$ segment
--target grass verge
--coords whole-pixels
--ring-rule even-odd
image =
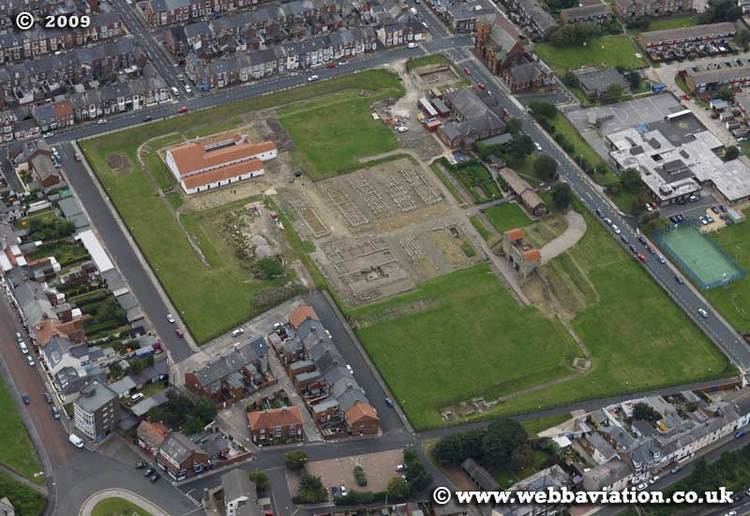
[[[0,462],[11,468],[21,475],[34,480],[33,474],[42,469],[35,450],[27,433],[26,428],[19,415],[17,406],[4,382],[0,380],[0,411],[4,416],[0,420],[0,432],[4,444],[0,449]]]
[[[18,516],[34,516],[41,515],[44,511],[46,504],[46,498],[42,495],[25,485],[18,482],[12,477],[4,472],[0,472],[0,498],[7,496],[13,505]]]

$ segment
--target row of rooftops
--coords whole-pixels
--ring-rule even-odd
[[[737,28],[735,24],[731,22],[721,22],[712,24],[698,25],[690,27],[644,32],[639,35],[639,40],[644,47],[663,45],[667,45],[691,42],[698,42],[706,40],[728,38],[732,37],[737,33]]]
[[[242,386],[242,372],[248,369],[253,369],[260,373],[268,369],[267,358],[267,347],[265,339],[261,336],[250,336],[241,343],[236,344],[226,353],[209,361],[199,369],[193,371],[201,386],[208,391],[216,391],[221,388],[223,382],[228,382],[233,385]]]

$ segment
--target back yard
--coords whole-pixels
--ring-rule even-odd
[[[217,258],[211,250],[220,248],[225,235],[200,231],[190,237],[199,243],[194,246],[188,236],[197,226],[183,207],[183,222],[188,228],[187,233],[174,212],[183,202],[155,151],[159,147],[189,138],[235,128],[249,122],[255,111],[312,99],[321,104],[338,92],[352,99],[351,93],[367,92],[370,100],[384,94],[398,94],[401,90],[395,75],[382,70],[376,70],[307,86],[179,117],[81,142],[87,158],[147,259],[198,342],[205,342],[263,309],[263,303],[258,301],[275,283],[255,279],[234,260]],[[144,156],[145,167],[140,165],[137,154],[139,146],[158,137],[158,145],[149,146]],[[332,125],[337,127],[340,121],[327,117]],[[318,105],[318,115],[325,111]]]

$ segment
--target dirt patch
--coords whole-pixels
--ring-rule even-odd
[[[119,153],[117,154],[112,154],[107,156],[106,161],[111,170],[112,170],[116,173],[121,174],[126,172],[131,168],[131,163],[127,156],[123,154]]]

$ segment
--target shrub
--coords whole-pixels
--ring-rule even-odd
[[[358,464],[354,469],[354,474],[356,482],[358,486],[363,487],[367,485],[367,480],[363,468]]]

